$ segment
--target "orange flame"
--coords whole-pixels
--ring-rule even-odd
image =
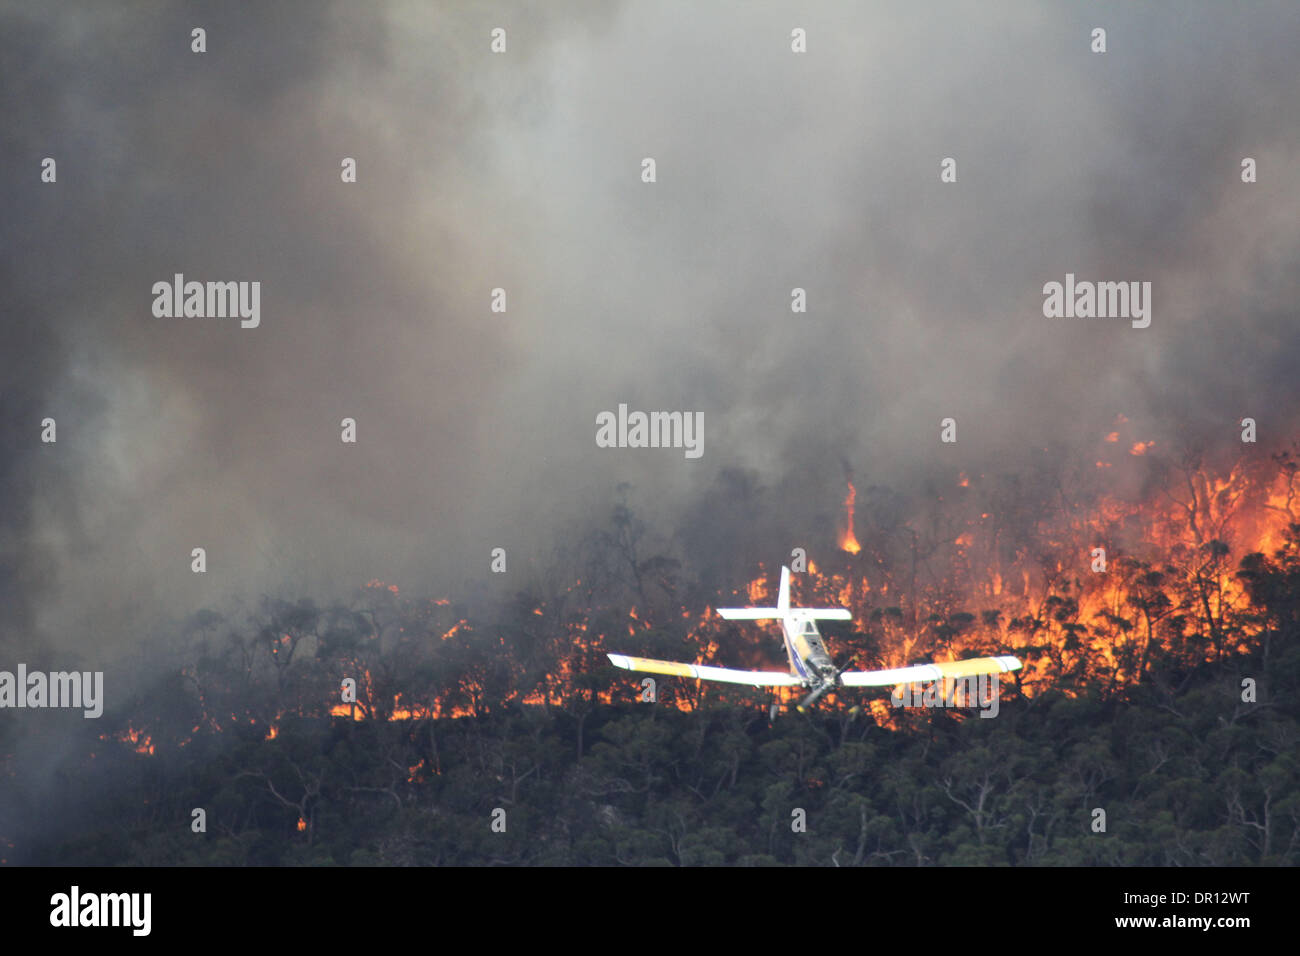
[[[847,482],[848,492],[844,503],[846,511],[846,525],[844,533],[840,537],[839,546],[842,550],[852,554],[858,554],[862,549],[856,538],[854,527],[856,490],[851,481]]]

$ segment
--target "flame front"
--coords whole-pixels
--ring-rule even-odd
[[[1067,695],[1089,687],[1104,696],[1145,681],[1158,658],[1176,651],[1190,663],[1249,649],[1267,623],[1251,601],[1241,562],[1247,554],[1293,555],[1300,544],[1300,465],[1282,455],[1276,467],[1244,460],[1220,476],[1204,470],[1176,471],[1144,500],[1053,496],[1052,506],[1015,525],[983,474],[962,475],[953,482],[964,490],[936,516],[864,528],[865,548],[856,538],[855,487],[849,481],[843,534],[792,580],[792,604],[848,607],[854,624],[829,628],[828,643],[837,662],[857,654],[856,670],[1001,654],[1020,656],[1025,668],[1007,678],[1006,693],[1032,696],[1058,684]],[[292,718],[330,717],[358,721],[425,721],[485,716],[515,706],[576,709],[613,704],[640,705],[641,677],[610,668],[605,651],[761,670],[785,670],[779,634],[773,624],[724,622],[710,608],[744,603],[772,604],[777,569],[759,565],[746,586],[687,602],[684,588],[655,587],[648,574],[615,592],[596,592],[585,575],[543,597],[521,597],[516,609],[489,620],[445,598],[423,602],[402,597],[396,587],[372,580],[361,594],[368,626],[339,651],[291,625],[265,630],[266,709],[250,706],[243,670],[214,673],[211,661],[186,668],[185,677],[197,690],[197,713],[173,735],[141,720],[111,737],[145,755],[160,745],[185,745],[201,730],[255,729],[271,746],[282,746]],[[719,703],[758,705],[797,694],[660,677],[657,704],[688,711]],[[872,695],[841,693],[824,701],[828,709],[862,703],[881,725],[893,726],[901,713]],[[1122,457],[1115,467],[1148,468],[1160,459],[1154,450]],[[411,782],[441,772],[435,759],[404,768]],[[357,703],[341,703],[337,690],[343,677],[356,679]]]

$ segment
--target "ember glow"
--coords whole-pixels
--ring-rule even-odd
[[[126,745],[138,753],[146,755],[154,755],[155,748],[150,736],[147,732],[129,726],[115,734],[101,734],[99,739],[106,741],[115,740]]]

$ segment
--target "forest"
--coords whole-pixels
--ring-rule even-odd
[[[72,741],[22,833],[2,833],[11,862],[92,865],[765,865],[860,866],[1294,865],[1300,861],[1300,532],[1292,503],[1297,471],[1285,455],[1261,478],[1258,469],[1168,484],[1180,494],[1114,507],[1065,508],[1014,536],[989,524],[986,501],[974,502],[974,524],[951,501],[942,518],[899,520],[884,489],[851,490],[839,546],[797,575],[802,598],[852,607],[855,621],[825,628],[832,652],[870,667],[989,653],[1018,654],[1026,667],[1003,679],[996,719],[981,719],[973,708],[891,708],[888,693],[839,692],[803,716],[769,692],[662,677],[649,695],[641,677],[609,666],[605,651],[783,668],[779,642],[759,627],[717,620],[711,606],[767,599],[773,567],[761,566],[744,588],[718,588],[684,561],[658,550],[626,502],[572,554],[507,598],[417,598],[376,580],[334,605],[267,597],[241,618],[201,610],[149,655],[151,676]],[[1114,548],[1102,574],[1090,544],[1096,540],[1141,542]],[[0,722],[0,754],[14,751],[18,723]],[[358,700],[342,703],[339,685],[351,676]]]

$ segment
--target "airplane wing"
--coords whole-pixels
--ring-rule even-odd
[[[990,674],[1000,674],[1018,669],[1023,665],[1015,656],[1001,656],[969,659],[960,661],[925,664],[902,668],[862,672],[844,672],[840,674],[840,682],[845,686],[881,687],[907,683]]]
[[[802,686],[805,682],[800,678],[785,672],[746,671],[665,661],[615,654],[606,654],[614,665],[629,670],[756,686]]]

